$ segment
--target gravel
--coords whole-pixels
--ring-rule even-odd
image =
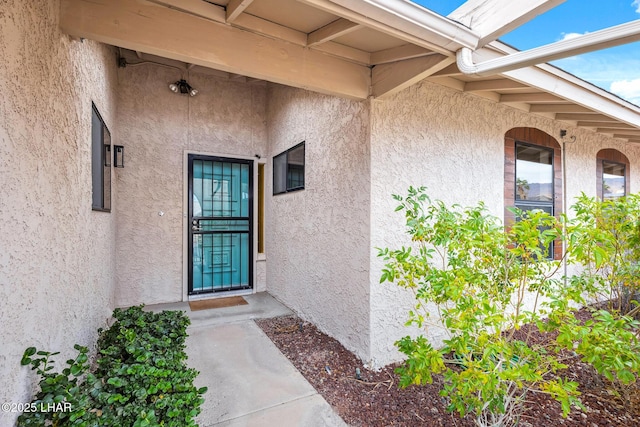
[[[474,426],[473,417],[467,416],[462,419],[455,413],[446,412],[447,402],[438,394],[442,384],[441,376],[434,376],[434,383],[426,386],[411,386],[405,389],[398,388],[398,378],[394,371],[395,365],[389,365],[378,371],[368,370],[360,360],[334,339],[321,332],[312,324],[305,322],[294,316],[256,320],[256,322],[280,350],[347,423],[353,427],[402,426]],[[566,376],[580,383],[581,399],[587,410],[573,409],[567,418],[562,417],[560,404],[546,396],[538,393],[530,395],[526,410],[519,425],[523,427],[635,427],[640,426],[640,388],[637,383],[621,393],[628,401],[616,395],[613,385],[599,375],[588,365],[581,363],[576,356],[565,362],[568,366]]]

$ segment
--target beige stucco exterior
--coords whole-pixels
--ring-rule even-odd
[[[57,21],[59,5],[57,1],[29,2],[5,0],[0,9],[0,67],[0,198],[0,385],[0,402],[28,402],[32,396],[34,376],[29,369],[20,367],[20,359],[25,349],[31,345],[47,351],[62,351],[58,359],[62,363],[72,355],[74,343],[93,346],[98,328],[104,325],[114,303],[115,232],[116,214],[92,211],[91,164],[91,109],[94,102],[113,136],[117,132],[115,88],[117,84],[115,53],[113,48],[90,41],[75,41],[60,32]],[[10,425],[17,414],[0,412],[0,425]],[[112,192],[117,194],[117,186],[113,178]]]
[[[266,245],[268,290],[307,319],[315,323],[365,360],[369,353],[369,210],[370,196],[369,103],[346,100],[297,89],[274,85],[270,87],[267,98],[268,102],[269,153],[271,157],[305,140],[305,190],[267,197],[266,218]],[[272,194],[270,185],[266,194]]]
[[[576,140],[566,144],[566,197],[569,203],[581,192],[596,195],[596,153],[603,148],[616,148],[631,161],[631,192],[640,191],[640,147],[425,80],[383,100],[355,101],[262,81],[253,81],[212,72],[183,70],[152,63],[117,68],[117,48],[88,41],[72,40],[58,29],[59,0],[39,3],[6,0],[0,11],[0,85],[4,90],[0,102],[0,284],[0,401],[27,402],[33,390],[34,373],[18,365],[24,349],[30,346],[63,353],[58,360],[65,360],[76,342],[91,347],[113,307],[187,300],[187,155],[193,153],[253,160],[255,178],[258,163],[265,164],[265,254],[254,253],[254,292],[266,290],[375,367],[400,359],[393,342],[410,331],[403,326],[413,298],[393,285],[378,283],[383,263],[375,248],[408,245],[403,216],[394,212],[393,193],[403,194],[409,186],[427,186],[432,197],[467,206],[482,201],[499,217],[504,209],[504,134],[513,127],[534,127],[559,138],[561,128]],[[125,147],[125,169],[112,169],[112,209],[110,213],[91,210],[91,102],[96,105],[111,132],[113,143]],[[305,190],[272,196],[272,158],[303,141],[305,145]],[[196,97],[172,94],[166,85],[184,77],[200,92]],[[0,413],[0,425],[11,424],[15,414]]]
[[[185,71],[152,64],[143,64],[119,69],[118,105],[119,143],[126,148],[126,167],[118,171],[118,186],[127,190],[118,193],[118,227],[116,237],[117,244],[116,305],[121,306],[179,301],[186,297],[185,276],[186,241],[184,242],[187,212],[185,153],[199,153],[232,158],[250,158],[257,162],[266,155],[267,129],[265,115],[266,82],[252,84],[228,81],[206,74],[189,73],[188,80],[200,93],[195,97],[177,95],[168,90],[168,84],[188,75]],[[264,262],[260,262],[256,289],[265,290]]]
[[[596,153],[603,148],[615,148],[628,156],[631,162],[631,192],[640,190],[639,158],[640,148],[631,144],[623,144],[588,131],[569,127],[559,122],[532,114],[467,93],[462,93],[434,83],[422,82],[403,91],[383,102],[373,102],[371,116],[371,240],[370,244],[371,264],[371,356],[378,365],[400,360],[400,355],[393,343],[410,331],[403,325],[413,304],[413,295],[389,284],[378,284],[383,262],[377,255],[377,247],[398,248],[411,242],[405,232],[403,216],[393,211],[397,205],[390,194],[405,194],[409,186],[426,186],[431,198],[443,200],[446,204],[474,205],[482,200],[494,215],[502,217],[504,209],[504,134],[514,127],[530,127],[537,128],[559,139],[560,129],[566,129],[569,136],[576,136],[575,143],[566,143],[566,194],[568,206],[582,191],[591,196],[596,196]],[[444,337],[434,330],[430,338],[437,342]]]

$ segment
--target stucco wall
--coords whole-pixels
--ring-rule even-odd
[[[430,82],[422,82],[401,92],[389,100],[372,102],[371,157],[371,310],[372,356],[380,365],[401,359],[393,343],[410,331],[403,325],[413,304],[413,296],[392,284],[378,284],[383,261],[377,257],[375,247],[397,247],[410,244],[405,232],[403,215],[393,212],[397,203],[391,198],[391,194],[405,194],[408,186],[426,186],[431,197],[442,200],[449,204],[473,205],[482,200],[496,216],[502,217],[504,206],[503,194],[504,178],[504,134],[513,127],[535,127],[559,139],[560,129],[567,129],[569,136],[576,135],[576,142],[566,146],[568,206],[581,191],[594,197],[596,193],[596,152],[602,148],[615,148],[626,154],[631,162],[631,191],[640,191],[640,148],[602,137],[586,130],[575,129],[565,124],[531,114],[469,94],[462,93]],[[437,343],[444,336],[434,333],[431,337]]]
[[[45,350],[62,352],[56,359],[60,368],[73,353],[74,343],[93,347],[98,328],[103,326],[113,307],[114,213],[92,212],[91,141],[91,101],[95,102],[112,134],[115,130],[115,103],[112,95],[116,80],[116,62],[114,49],[88,41],[72,41],[58,30],[58,1],[25,2],[20,0],[5,0],[0,8],[0,83],[3,92],[0,98],[0,338],[0,402],[30,402],[35,374],[27,367],[20,367],[20,358],[29,345]],[[12,425],[16,414],[0,412],[0,426]]]
[[[369,353],[369,190],[369,105],[365,102],[350,101],[271,84],[267,96],[268,104],[269,158],[306,140],[305,189],[272,197],[272,178],[270,165],[267,173],[266,244],[268,290],[303,317],[338,339],[348,348],[366,360]]]
[[[239,156],[252,157],[256,154],[264,157],[266,149],[265,100],[266,85],[236,82],[194,72],[181,74],[180,70],[152,64],[143,64],[119,69],[118,113],[119,141],[125,148],[125,168],[116,170],[119,189],[117,214],[118,224],[116,237],[117,281],[116,305],[123,306],[179,301],[183,299],[183,239],[185,227],[182,215],[187,213],[183,202],[184,190],[184,153],[188,151],[232,157]],[[183,77],[200,92],[194,97],[175,94],[168,89],[168,84]],[[258,289],[264,289],[264,275],[260,269]]]

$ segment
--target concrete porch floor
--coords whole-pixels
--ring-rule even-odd
[[[331,426],[347,426],[343,421],[252,320],[293,314],[290,310],[265,292],[244,296],[248,305],[204,310],[192,312],[186,302],[148,306],[147,310],[181,310],[187,313],[192,323],[188,330],[186,345],[189,366],[201,372],[195,382],[197,387],[208,387],[201,413],[196,420],[201,427],[226,426],[236,427],[245,426],[314,427]]]

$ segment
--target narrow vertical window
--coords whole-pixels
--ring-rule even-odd
[[[626,196],[629,192],[629,174],[630,166],[628,158],[616,149],[602,149],[597,154],[596,173],[597,195],[602,200],[611,200]]]
[[[509,208],[516,207],[524,211],[541,210],[557,217],[562,213],[562,189],[561,150],[559,143],[547,133],[534,128],[513,128],[505,134],[504,204],[505,210],[505,223],[507,227],[516,220]],[[562,258],[562,242],[558,240],[550,244],[546,251],[549,258],[558,259]]]
[[[523,210],[540,209],[554,216],[553,203],[554,199],[553,172],[553,151],[549,149],[524,144],[520,143],[516,143],[516,183],[515,206]]]
[[[92,121],[91,140],[92,154],[92,209],[94,210],[110,212],[111,204],[111,138],[110,133],[98,111],[94,103],[92,105]]]
[[[625,196],[625,165],[606,161],[603,161],[603,177],[602,181],[603,189],[603,199],[614,199]]]
[[[258,244],[258,253],[265,253],[264,244],[264,168],[265,164],[258,164],[258,234],[257,238]]]
[[[305,141],[274,157],[273,162],[273,195],[304,189],[305,181]]]

